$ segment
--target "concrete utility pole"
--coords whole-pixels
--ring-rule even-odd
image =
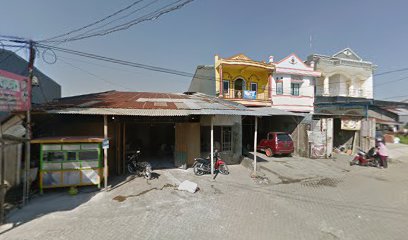
[[[23,205],[25,205],[29,197],[30,189],[30,158],[31,158],[30,154],[31,150],[30,146],[31,134],[31,106],[32,88],[32,84],[34,65],[35,55],[36,53],[34,47],[34,42],[30,39],[29,46],[29,53],[30,53],[29,57],[28,70],[28,80],[27,84],[28,94],[28,100],[30,104],[28,107],[26,114],[27,114],[26,125],[26,141],[24,173],[23,196]]]

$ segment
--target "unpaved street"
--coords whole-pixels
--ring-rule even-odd
[[[84,188],[78,196],[70,196],[64,191],[48,191],[45,195],[33,199],[27,207],[13,212],[8,217],[9,224],[2,227],[1,239],[204,239],[379,239],[406,239],[408,234],[408,147],[403,145],[388,145],[393,158],[388,169],[381,169],[355,166],[350,167],[348,163],[349,156],[339,156],[333,160],[322,159],[318,160],[296,158],[267,158],[259,153],[261,171],[269,180],[269,185],[260,179],[255,181],[249,177],[249,170],[239,165],[230,167],[231,174],[227,176],[220,175],[214,182],[210,176],[195,177],[190,169],[186,171],[177,169],[157,171],[156,179],[149,181],[137,178],[118,186],[109,192],[85,192],[93,189]],[[174,186],[186,179],[197,182],[201,190],[194,194],[175,190]]]

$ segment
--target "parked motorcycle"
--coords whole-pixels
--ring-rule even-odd
[[[152,172],[152,168],[150,163],[145,161],[140,161],[141,150],[137,150],[136,153],[132,154],[128,156],[127,167],[129,173],[139,175],[137,176],[142,176],[149,180],[151,179]]]
[[[193,168],[195,175],[199,175],[198,176],[211,173],[211,156],[207,157],[209,158],[196,158],[194,159],[195,161],[193,165]],[[214,171],[216,175],[215,174],[214,179],[217,175],[219,173],[226,175],[230,174],[229,173],[229,170],[227,165],[221,158],[217,150],[215,150],[214,153],[214,161],[215,159],[214,167]]]
[[[350,165],[370,166],[374,167],[378,167],[379,165],[379,157],[376,152],[376,150],[373,146],[367,153],[361,150],[358,151],[354,158],[350,163]]]

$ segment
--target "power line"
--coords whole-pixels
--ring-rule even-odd
[[[211,81],[215,81],[215,78],[210,76],[204,76],[191,73],[172,69],[160,67],[144,64],[123,60],[106,57],[98,55],[69,49],[48,45],[41,44],[37,44],[38,47],[41,47],[47,50],[53,50],[62,52],[70,54],[84,57],[116,64],[140,68],[148,70],[176,75],[185,77],[194,78]],[[323,85],[311,85],[307,87],[313,88],[320,86],[325,86]],[[366,94],[373,92],[371,91],[365,91]],[[337,83],[341,83],[339,82],[333,82],[330,84]],[[357,91],[357,89],[353,91]]]
[[[25,45],[21,46],[19,47],[21,48],[19,48],[14,51],[10,51],[10,52],[7,56],[0,60],[0,64],[1,63],[5,61],[15,54],[18,54],[16,53],[27,46]]]
[[[136,9],[129,13],[121,17],[108,22],[102,25],[86,31],[86,32],[79,34],[75,37],[80,37],[92,32],[107,26],[113,23],[128,17],[139,11],[144,9],[150,6],[159,1],[160,0],[155,0],[147,4],[146,5]]]
[[[127,90],[134,91],[134,89],[129,88],[120,84],[113,82],[95,74],[84,69],[74,65],[74,64],[68,62],[61,59],[60,59],[62,62],[68,65],[85,73],[103,81],[107,83],[112,85],[113,86],[118,86],[122,88]]]
[[[395,96],[384,98],[382,99],[391,99],[400,98],[404,98],[408,97],[408,95],[401,95],[399,96]]]
[[[373,75],[375,76],[380,76],[393,73],[399,72],[408,71],[408,68],[400,68],[402,69],[398,69],[384,72],[376,74]]]
[[[102,56],[94,54],[87,53],[74,50],[47,45],[39,44],[36,45],[40,47],[47,49],[45,50],[50,49],[66,53],[80,56],[108,62],[123,65],[140,68],[158,72],[168,73],[171,74],[187,77],[192,77],[195,75],[194,74],[186,72],[165,68],[150,65],[138,63],[122,60]]]
[[[377,84],[375,87],[379,87],[380,86],[392,83],[394,83],[408,79],[408,77],[404,77],[402,78],[397,79],[393,80],[392,80]]]
[[[83,36],[79,35],[75,37],[68,38],[56,41],[57,40],[53,40],[43,41],[44,42],[49,42],[47,43],[57,42],[59,43],[64,42],[68,42],[80,40],[97,36],[102,36],[118,31],[125,30],[131,27],[132,26],[140,23],[146,21],[154,20],[165,14],[179,9],[186,5],[195,0],[187,0],[185,1],[179,0],[175,2],[174,2],[154,11],[141,17],[122,24],[103,30]]]
[[[59,35],[46,39],[40,41],[40,42],[44,41],[45,42],[55,39],[70,35],[71,34],[85,29],[100,23],[123,12],[131,8],[144,0],[138,0],[127,6],[101,19],[91,23],[84,26]]]

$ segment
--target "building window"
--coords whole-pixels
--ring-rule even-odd
[[[223,92],[224,94],[228,94],[229,92],[229,84],[230,84],[228,80],[223,80]]]
[[[283,82],[277,82],[276,85],[276,94],[281,95],[283,94]]]
[[[257,83],[251,83],[250,89],[252,90],[250,91],[253,91],[257,92]]]
[[[301,90],[299,90],[300,88],[300,84],[298,83],[291,83],[291,95],[295,96],[299,96],[299,91]]]
[[[229,152],[227,151],[232,151],[232,127],[228,126],[214,126],[214,149],[218,149],[220,151]],[[210,152],[211,140],[210,131],[210,127],[206,126],[202,126],[201,129],[200,140],[201,138],[201,152]]]

